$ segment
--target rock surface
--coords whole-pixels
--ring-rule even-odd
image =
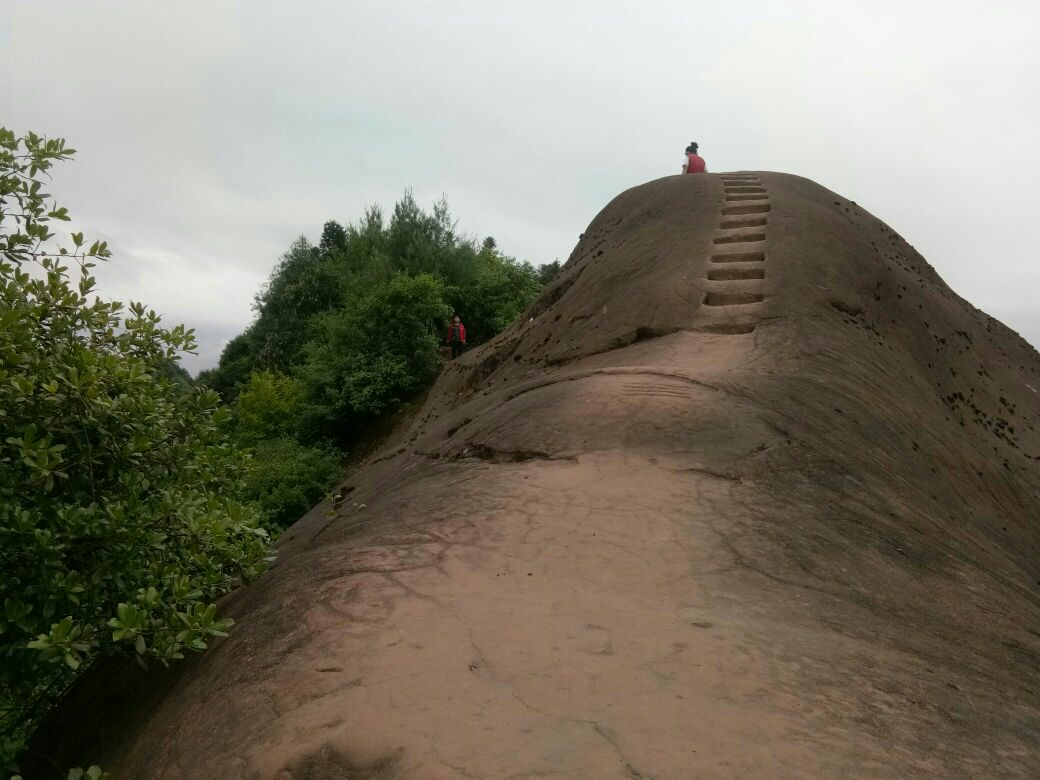
[[[426,778],[1036,777],[1040,747],[1040,357],[1025,341],[954,294],[905,240],[853,203],[805,179],[771,172],[667,177],[624,192],[595,217],[561,274],[518,325],[448,367],[415,423],[345,485],[339,502],[319,506],[285,534],[274,570],[230,600],[237,627],[229,640],[168,678],[151,697],[104,705],[108,714],[68,739],[121,778]]]

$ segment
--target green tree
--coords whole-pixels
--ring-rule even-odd
[[[435,204],[432,213],[427,213],[417,205],[410,191],[406,191],[401,200],[396,204],[386,236],[385,252],[392,258],[395,270],[410,274],[431,274],[449,285],[462,286],[472,283],[479,271],[477,252],[472,241],[460,236],[451,217],[447,202],[443,198]]]
[[[562,266],[558,260],[554,260],[553,262],[544,264],[537,268],[538,276],[538,280],[541,286],[546,286],[561,272]]]
[[[304,388],[300,382],[288,376],[270,371],[262,371],[251,375],[247,384],[235,403],[236,435],[239,441],[251,446],[266,439],[293,438],[296,434],[295,425],[300,416],[304,400]]]
[[[264,513],[268,526],[278,529],[288,526],[314,505],[334,482],[341,470],[340,454],[325,444],[310,446],[299,443],[298,438],[304,425],[306,406],[305,389],[299,380],[274,372],[264,371],[252,375],[234,405],[236,440],[250,451],[251,456],[246,472],[245,488],[249,496],[257,501]]]
[[[308,511],[332,486],[341,472],[341,455],[327,446],[304,446],[288,436],[261,440],[252,449],[252,456],[246,470],[245,486],[248,494],[258,502],[264,513],[267,525],[278,530],[288,527]]]
[[[343,251],[347,245],[347,233],[341,224],[333,220],[326,222],[323,228],[318,248],[321,255],[327,258],[330,258]]]
[[[258,314],[250,335],[258,354],[256,369],[286,371],[298,361],[303,345],[312,334],[310,325],[318,314],[338,308],[342,301],[342,287],[339,270],[333,261],[333,256],[317,249],[301,236],[290,248],[272,274],[264,288],[256,295],[254,307]]]
[[[166,662],[205,648],[210,638],[224,635],[231,622],[217,617],[215,599],[263,570],[269,548],[255,508],[241,500],[245,462],[228,444],[228,413],[212,390],[193,390],[171,379],[170,362],[195,345],[192,331],[180,326],[169,328],[141,304],[106,301],[95,296],[94,263],[110,255],[103,241],[87,245],[81,234],[72,234],[70,245],[52,248],[52,225],[69,217],[43,190],[43,179],[53,164],[74,154],[61,139],[45,139],[31,133],[22,138],[0,128],[0,572],[0,734],[10,752],[67,685],[100,653],[125,653]]]
[[[249,377],[256,363],[256,354],[251,337],[251,330],[247,330],[230,340],[224,348],[217,368],[200,372],[196,383],[215,389],[225,401],[235,397]]]
[[[357,424],[388,410],[431,381],[441,368],[437,351],[441,330],[452,312],[445,300],[445,287],[437,278],[428,274],[413,276],[400,274],[375,288],[343,310],[326,316],[314,341],[310,343],[302,375],[312,399],[328,410],[330,421],[340,424]]]
[[[254,299],[254,308],[258,316],[245,332],[231,340],[224,349],[217,368],[200,374],[199,381],[219,392],[225,401],[232,402],[255,371],[273,370],[287,372],[302,359],[302,347],[312,335],[315,318],[324,312],[338,308],[342,301],[343,271],[335,256],[336,232],[327,223],[323,244],[329,251],[318,250],[301,236],[292,244]]]
[[[470,343],[476,344],[488,340],[512,323],[525,308],[534,300],[541,288],[537,272],[530,263],[522,263],[503,255],[486,242],[478,255],[478,272],[472,283],[464,287],[453,288],[448,296],[455,310],[460,313],[466,326]]]

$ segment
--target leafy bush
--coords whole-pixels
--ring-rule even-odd
[[[381,414],[432,380],[441,368],[437,352],[440,330],[452,313],[446,302],[443,283],[431,275],[410,276],[399,274],[375,288],[344,310],[324,317],[319,338],[313,342],[302,375],[312,397],[328,410],[332,419],[347,422]]]
[[[341,471],[339,454],[327,448],[304,446],[289,438],[278,438],[261,442],[255,447],[251,461],[247,468],[245,485],[249,495],[258,501],[270,526],[279,529],[289,526],[307,512],[334,483]]]
[[[222,352],[219,367],[201,372],[197,380],[200,385],[204,385],[217,391],[225,401],[230,401],[236,396],[242,386],[247,380],[257,364],[258,358],[251,339],[251,331],[248,330],[230,340]]]
[[[272,371],[261,371],[252,375],[235,403],[236,437],[242,443],[254,445],[263,440],[291,437],[295,434],[296,426],[304,401],[304,388],[298,380]]]
[[[93,261],[110,255],[103,242],[86,248],[81,234],[72,235],[72,247],[48,251],[51,221],[68,219],[65,209],[47,205],[39,175],[74,152],[59,139],[46,140],[30,133],[23,140],[0,128],[0,394],[0,696],[0,730],[9,751],[70,682],[99,653],[122,653],[169,662],[225,633],[231,623],[216,616],[216,597],[262,572],[269,547],[254,508],[241,500],[245,462],[228,441],[229,413],[212,390],[195,390],[171,379],[170,361],[194,346],[193,332],[181,326],[165,328],[157,315],[136,302],[128,307],[94,297]]]
[[[328,489],[340,473],[340,454],[327,446],[303,446],[295,438],[302,431],[314,440],[319,437],[306,430],[307,408],[302,384],[296,379],[270,371],[263,371],[252,375],[235,403],[236,439],[242,446],[251,448],[252,457],[247,468],[245,486],[247,494],[259,503],[269,526],[278,529],[285,528],[307,511]]]
[[[478,257],[479,262],[477,275],[469,286],[453,289],[448,296],[453,308],[462,315],[470,342],[477,343],[488,340],[513,322],[534,299],[542,287],[538,279],[538,273],[530,263],[522,263],[500,254],[491,239],[486,241]]]
[[[554,260],[553,262],[544,264],[537,269],[538,280],[541,286],[546,286],[561,272],[562,266],[558,260]]]

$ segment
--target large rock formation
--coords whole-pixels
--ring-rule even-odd
[[[853,203],[797,176],[747,173],[669,177],[624,192],[592,221],[561,275],[517,325],[448,367],[413,426],[349,480],[336,504],[319,506],[286,534],[274,570],[230,601],[238,625],[230,639],[164,681],[158,693],[133,704],[94,704],[107,714],[74,745],[124,778],[420,778],[1037,777],[1040,744],[1040,358],[1019,336],[956,296],[904,239]]]

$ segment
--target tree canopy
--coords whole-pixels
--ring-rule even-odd
[[[230,413],[213,390],[192,388],[177,363],[180,353],[194,349],[194,333],[180,325],[168,327],[142,303],[107,301],[98,296],[91,268],[111,255],[104,242],[89,243],[77,232],[64,244],[54,244],[56,224],[70,218],[43,190],[52,165],[75,153],[61,140],[0,130],[0,572],[0,759],[14,755],[33,725],[77,675],[101,654],[124,654],[165,663],[206,647],[210,638],[224,635],[232,622],[217,616],[216,598],[264,570],[268,553],[267,532],[260,526],[260,514],[243,491],[246,461],[229,443]]]
[[[427,277],[443,307],[424,310],[430,319],[423,326],[436,339],[454,310],[460,313],[466,323],[471,343],[477,344],[491,338],[516,318],[544,286],[537,269],[503,254],[492,237],[480,243],[459,233],[443,198],[428,212],[419,207],[409,192],[393,208],[388,222],[379,207],[369,207],[357,222],[344,226],[334,220],[325,223],[316,247],[303,237],[293,243],[255,298],[256,319],[246,330],[228,344],[216,369],[206,372],[199,378],[229,400],[235,399],[253,372],[269,370],[295,374],[308,364],[307,375],[316,378],[315,352],[329,354],[328,339],[348,311],[358,313],[363,302],[402,289],[402,278]],[[401,347],[392,343],[405,333],[395,323],[399,318],[414,325],[414,317],[388,306],[368,312],[379,321],[365,326],[379,328],[368,347],[399,354]],[[384,395],[382,388],[364,388],[356,382],[354,394]],[[368,360],[368,374],[374,382],[393,373],[387,370],[374,370]],[[328,389],[320,381],[308,390],[320,397]]]

